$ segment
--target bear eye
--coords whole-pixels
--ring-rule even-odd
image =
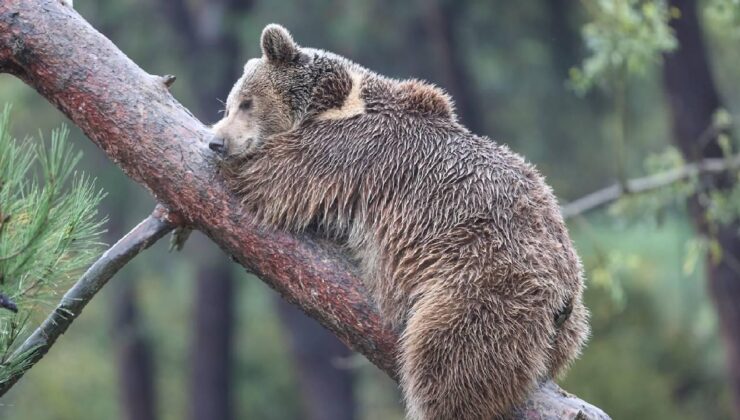
[[[250,99],[245,99],[247,100],[243,100],[239,105],[239,109],[242,110],[249,110],[252,106],[252,100]]]

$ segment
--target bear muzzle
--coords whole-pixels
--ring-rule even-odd
[[[213,136],[210,140],[208,144],[209,149],[221,155],[225,154],[227,150],[227,144],[225,139],[221,137],[217,136]]]

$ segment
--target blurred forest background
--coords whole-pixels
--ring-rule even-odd
[[[740,109],[740,15],[737,0],[673,1],[530,0],[515,2],[476,0],[316,0],[130,0],[102,1],[76,0],[75,9],[149,73],[177,75],[172,93],[206,124],[216,122],[226,95],[248,58],[260,55],[258,40],[265,23],[285,24],[300,44],[334,51],[386,76],[426,78],[447,89],[455,99],[460,117],[470,129],[509,145],[539,167],[563,203],[622,180],[682,166],[683,159],[724,156],[738,149],[729,129]],[[17,419],[364,419],[402,419],[402,410],[394,383],[231,261],[206,239],[196,233],[181,253],[170,253],[162,242],[127,266],[93,302],[51,352],[0,403],[0,418]],[[709,187],[696,180],[617,201],[615,205],[568,219],[571,232],[588,273],[586,303],[592,311],[593,338],[580,359],[561,384],[617,419],[715,419],[736,417],[740,390],[740,274],[733,264],[740,255],[736,216],[740,200],[731,175]],[[105,241],[111,244],[153,209],[154,199],[113,165],[72,125],[72,141],[86,154],[81,165],[107,193],[101,212],[110,216]],[[13,103],[13,134],[20,139],[67,123],[64,116],[26,85],[10,76],[0,74],[0,103]]]

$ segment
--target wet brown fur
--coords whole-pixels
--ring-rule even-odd
[[[401,332],[400,377],[409,419],[492,419],[500,417],[525,398],[538,381],[562,372],[577,356],[588,335],[587,312],[582,302],[582,269],[553,195],[536,169],[507,147],[471,133],[457,121],[450,98],[437,87],[415,80],[401,81],[385,78],[331,53],[298,47],[284,28],[270,24],[262,34],[263,59],[248,62],[244,77],[237,82],[227,102],[227,116],[214,127],[215,134],[225,137],[229,148],[224,161],[229,180],[261,222],[268,226],[298,232],[312,227],[346,244],[362,264],[365,281],[385,320]],[[238,109],[245,97],[253,101],[250,109]]]

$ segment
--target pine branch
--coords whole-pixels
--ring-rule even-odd
[[[391,377],[397,379],[397,333],[386,328],[364,288],[356,266],[338,247],[328,242],[259,228],[252,217],[224,184],[206,144],[211,132],[175,100],[158,77],[147,74],[72,10],[64,7],[56,0],[4,0],[0,5],[0,70],[11,72],[33,87],[63,112],[130,177],[147,188],[164,206],[183,216],[185,224],[203,232],[236,260],[331,331],[350,347],[362,354]],[[597,408],[564,392],[550,382],[531,395],[525,407],[515,418],[542,419],[608,419],[607,415]]]
[[[619,182],[577,199],[561,207],[562,216],[567,219],[607,205],[625,196],[650,192],[703,174],[714,173],[720,173],[740,168],[740,154],[727,158],[708,158],[697,162],[689,163],[677,168],[644,177],[626,180],[626,189]]]
[[[98,238],[103,220],[97,216],[97,209],[103,194],[96,189],[92,180],[83,174],[75,174],[75,166],[81,157],[66,142],[68,129],[53,130],[48,145],[41,146],[32,139],[21,144],[10,136],[10,107],[6,106],[0,117],[0,221],[0,308],[7,309],[0,314],[0,383],[7,381],[25,368],[28,360],[24,358],[9,359],[20,340],[34,307],[77,276],[81,269],[93,261],[100,248]]]
[[[173,219],[163,207],[158,206],[151,215],[123,237],[100,257],[65,294],[55,309],[46,319],[9,358],[8,364],[21,363],[23,368],[8,380],[0,384],[0,396],[4,395],[24,374],[44,356],[56,341],[79,315],[87,304],[108,281],[116,273],[137,255],[176,227]]]

